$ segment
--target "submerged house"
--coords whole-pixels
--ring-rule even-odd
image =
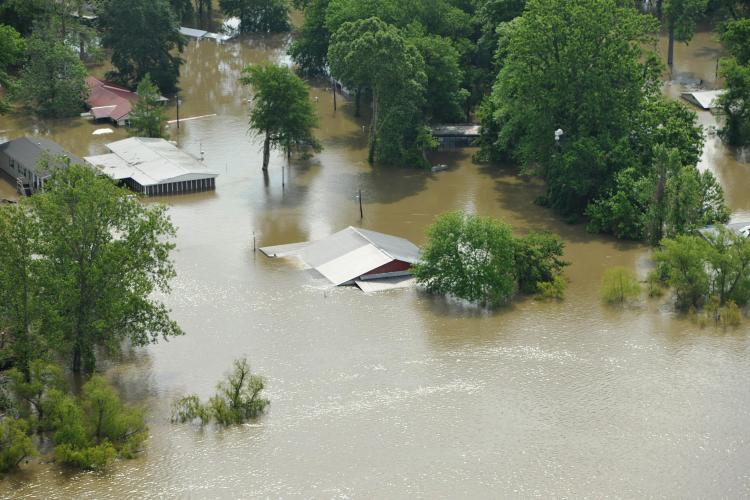
[[[349,227],[322,240],[261,248],[260,250],[269,257],[297,257],[325,278],[333,285],[356,285],[364,291],[372,291],[400,287],[411,281],[410,267],[419,261],[419,248],[408,240],[398,237],[354,227]]]
[[[19,138],[0,144],[0,170],[5,178],[17,187],[19,194],[30,195],[43,188],[45,182],[55,169],[64,168],[69,164],[84,164],[83,160],[69,153],[56,143],[43,138],[27,136]],[[40,160],[46,160],[45,164],[40,166]]]
[[[206,168],[202,162],[163,139],[133,137],[111,143],[106,146],[112,153],[102,155],[85,157],[86,161],[97,168],[103,173],[124,184],[134,191],[149,196],[183,194],[214,190],[217,173]]]
[[[85,102],[90,110],[90,114],[95,121],[108,121],[119,126],[125,126],[129,125],[129,120],[133,107],[139,98],[136,92],[126,88],[110,82],[104,81],[92,76],[87,76],[85,81],[89,91],[89,95]],[[160,102],[166,102],[168,99],[161,97]]]

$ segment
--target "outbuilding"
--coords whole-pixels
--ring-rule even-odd
[[[107,144],[110,154],[86,157],[85,160],[105,174],[129,187],[133,191],[149,196],[156,196],[182,194],[214,190],[217,173],[206,168],[203,163],[164,139],[134,137]]]
[[[39,137],[26,136],[0,144],[0,170],[6,179],[17,187],[19,194],[30,195],[43,188],[45,182],[55,169],[64,168],[69,164],[84,164],[83,160],[69,153],[55,142]]]
[[[322,240],[261,248],[263,253],[271,257],[297,257],[335,286],[355,284],[365,291],[373,291],[402,286],[411,275],[410,267],[419,261],[419,248],[408,240],[398,237],[350,226]]]
[[[481,128],[479,124],[439,124],[431,127],[431,133],[438,141],[438,146],[441,150],[462,148],[472,146],[480,136]]]
[[[681,97],[692,104],[704,110],[711,110],[718,107],[718,99],[727,91],[723,90],[710,90],[708,91],[690,91],[681,93]]]

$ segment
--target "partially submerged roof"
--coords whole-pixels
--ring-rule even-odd
[[[71,164],[84,164],[83,160],[69,153],[56,143],[52,141],[39,137],[26,136],[9,141],[0,145],[0,151],[23,165],[27,168],[35,172],[37,176],[42,177],[49,175],[52,168],[58,168],[64,166],[64,163],[58,159],[61,157],[69,159]],[[38,162],[46,155],[50,162],[50,167],[41,171],[38,167]]]
[[[107,118],[117,121],[124,119],[131,113],[133,104],[138,100],[138,95],[134,92],[128,89],[109,82],[104,81],[92,76],[86,76],[86,84],[89,89],[89,96],[85,102],[91,109],[92,116],[97,119],[103,119]]]
[[[179,27],[179,31],[182,35],[199,39],[204,37],[209,33],[205,30],[203,30],[186,27]]]
[[[750,221],[741,221],[743,222],[738,222],[726,224],[725,227],[730,230],[737,234],[750,239]],[[714,236],[718,234],[718,230],[717,226],[709,225],[699,230],[699,233],[705,237],[710,236],[708,235]]]
[[[390,235],[352,227],[349,227],[322,240],[311,242],[260,248],[263,253],[272,257],[282,257],[297,256],[308,265],[315,269],[334,285],[351,283],[395,261],[407,264],[416,264],[419,260],[419,248],[408,240]],[[386,270],[382,274],[407,274],[403,272],[391,273]]]
[[[704,110],[709,110],[717,107],[718,105],[717,99],[727,91],[723,90],[712,90],[710,91],[690,91],[681,93],[682,98]]]
[[[479,137],[480,135],[481,126],[477,124],[439,124],[431,127],[432,134],[436,137]]]
[[[104,173],[114,179],[119,180],[130,178],[142,186],[147,186],[177,182],[214,178],[219,175],[205,167],[201,162],[164,139],[134,137],[107,144],[110,154],[87,157],[85,159]]]

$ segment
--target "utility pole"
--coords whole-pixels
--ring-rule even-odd
[[[331,78],[332,82],[333,96],[333,101],[334,111],[338,110],[337,109],[337,105],[336,86],[336,81],[333,77]]]
[[[180,127],[180,113],[179,115],[180,105],[179,92],[177,92],[176,97],[176,123],[178,131]]]
[[[359,203],[360,217],[361,221],[363,219],[363,215],[362,196],[362,192],[360,187],[358,194]]]

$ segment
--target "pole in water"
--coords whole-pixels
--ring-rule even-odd
[[[332,78],[333,99],[334,112],[335,111],[337,110],[337,103],[336,98],[337,100],[336,93],[336,80]]]
[[[179,93],[177,93],[176,96],[176,123],[178,131],[180,127],[180,117],[179,112],[180,104]]]
[[[362,198],[362,194],[361,189],[360,187],[358,194],[359,202],[360,218],[362,221],[363,217],[363,213]]]
[[[285,186],[285,168],[282,164],[282,191],[284,190]]]
[[[253,248],[254,254],[256,251],[256,234],[254,230],[253,232]]]

